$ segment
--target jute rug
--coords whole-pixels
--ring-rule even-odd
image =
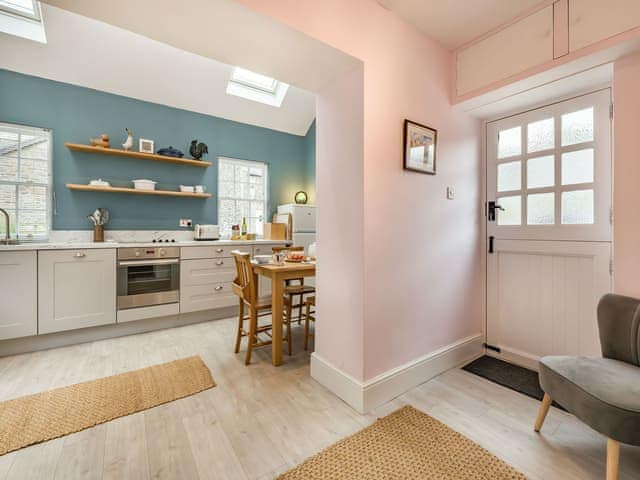
[[[199,356],[194,356],[146,368],[6,401],[0,403],[0,455],[34,444],[69,434],[127,415],[197,393],[216,386],[210,372]]]
[[[279,477],[280,480],[418,480],[524,480],[526,477],[478,445],[439,421],[407,405],[355,434],[340,441]]]

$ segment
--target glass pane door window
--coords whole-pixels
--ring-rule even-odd
[[[502,231],[501,238],[512,238],[586,240],[611,240],[611,162],[610,145],[611,128],[609,112],[611,92],[607,89],[495,121],[487,124],[487,200],[495,200],[498,206],[494,222],[489,223],[489,232]]]
[[[218,204],[218,221],[221,235],[228,237],[231,233],[232,224],[241,224],[244,217],[246,219],[248,232],[262,235],[267,211],[268,181],[268,167],[266,163],[226,158],[220,157],[219,161]]]

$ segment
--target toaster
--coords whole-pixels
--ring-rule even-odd
[[[194,239],[202,241],[207,240],[219,240],[219,225],[206,225],[196,224],[194,231]]]

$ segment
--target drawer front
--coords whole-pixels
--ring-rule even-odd
[[[181,290],[180,313],[187,313],[192,312],[238,305],[239,301],[237,296],[232,291],[231,286],[231,282],[221,282],[221,283],[206,285],[188,286]]]
[[[253,248],[253,255],[269,255],[273,253],[272,248],[275,246],[283,246],[286,244],[282,243],[276,243],[272,244],[264,244],[254,245]]]
[[[236,273],[233,258],[220,258],[217,259],[183,260],[181,263],[181,288],[189,286],[215,284],[234,281]]]
[[[205,259],[218,258],[231,257],[231,252],[235,250],[246,252],[251,252],[251,245],[227,245],[225,246],[204,246],[182,247],[181,250],[181,259],[185,260],[194,259]]]

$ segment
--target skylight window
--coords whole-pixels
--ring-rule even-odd
[[[42,43],[46,43],[46,36],[42,19],[40,6],[40,2],[33,0],[0,0],[0,32],[1,32]]]
[[[238,67],[234,67],[227,88],[226,93],[254,101],[277,107],[280,107],[290,85],[278,81],[273,78]]]
[[[235,67],[233,71],[231,78],[232,81],[270,93],[274,93],[278,83],[275,79],[238,67]]]
[[[36,0],[0,0],[0,10],[4,11],[4,12],[13,14],[36,20],[40,20],[40,11],[38,3]]]

